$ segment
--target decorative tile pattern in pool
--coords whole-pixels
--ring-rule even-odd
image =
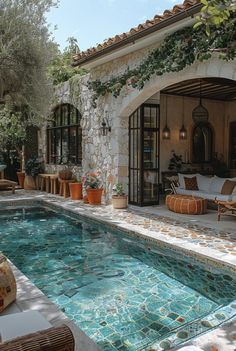
[[[174,252],[152,247],[140,239],[134,240],[118,232],[113,232],[80,219],[71,219],[51,211],[42,209],[26,210],[24,215],[20,210],[0,212],[0,233],[1,243],[0,248],[14,263],[20,269],[88,335],[104,350],[165,350],[201,333],[213,328],[234,317],[236,313],[235,293],[236,289],[236,278],[228,273],[214,269],[206,270],[201,263],[181,256]]]

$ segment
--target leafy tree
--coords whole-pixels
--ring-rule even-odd
[[[21,112],[16,112],[14,113],[5,107],[0,110],[0,144],[1,156],[7,151],[13,149],[17,151],[19,157],[22,158],[21,152],[22,146],[26,138],[26,126],[23,120]]]
[[[236,0],[200,0],[203,5],[201,12],[199,16],[196,16],[196,21],[195,28],[203,24],[206,28],[206,32],[209,36],[211,32],[211,27],[218,27],[225,24],[225,23],[230,21],[234,22],[233,16],[236,10]]]
[[[73,67],[72,64],[72,56],[79,52],[80,50],[79,48],[77,39],[73,37],[70,37],[67,39],[68,45],[64,50],[62,53],[57,48],[57,54],[54,60],[50,66],[49,69],[49,74],[51,77],[54,85],[56,85],[66,81],[76,74],[81,74],[81,75],[85,73],[85,70],[77,67]]]
[[[47,68],[52,59],[55,52],[55,44],[51,41],[49,29],[46,21],[45,16],[52,6],[56,6],[58,0],[0,0],[0,31],[1,35],[0,40],[0,102],[5,105],[6,99],[11,99],[12,102],[13,112],[16,105],[18,110],[27,108],[27,124],[39,125],[47,115],[50,105],[50,100],[52,96],[53,90],[47,75]]]

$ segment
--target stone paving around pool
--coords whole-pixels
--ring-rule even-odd
[[[91,206],[79,201],[72,201],[69,199],[64,199],[58,196],[37,192],[30,192],[18,191],[15,196],[10,195],[2,196],[1,195],[6,193],[0,193],[0,209],[10,205],[16,205],[18,202],[25,203],[29,200],[37,200],[41,201],[48,206],[58,207],[66,213],[67,210],[80,214],[90,219],[98,220],[126,231],[131,235],[139,235],[151,241],[157,241],[161,245],[171,246],[177,250],[182,250],[186,254],[200,258],[204,261],[214,265],[226,266],[236,274],[236,220],[235,223],[235,231],[233,222],[231,222],[231,229],[226,231],[221,228],[216,221],[215,226],[202,225],[199,219],[198,223],[182,219],[183,217],[178,218],[165,215],[159,215],[152,210],[150,211],[132,207],[125,210],[113,210],[111,206]],[[236,351],[236,323],[233,319],[230,323],[210,332],[195,339],[189,344],[197,345],[205,351]],[[168,344],[163,350],[168,350]],[[152,351],[156,350],[154,346]]]

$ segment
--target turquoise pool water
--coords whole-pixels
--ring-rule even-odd
[[[161,249],[140,239],[135,239],[114,231],[105,227],[84,221],[80,218],[73,219],[49,210],[34,208],[25,211],[25,215],[19,210],[0,212],[0,248],[27,277],[32,281],[55,303],[88,335],[104,350],[117,350],[122,351],[147,350],[154,343],[157,350],[165,350],[209,329],[216,327],[236,315],[236,278],[224,271],[208,270],[201,264],[189,258],[185,258],[172,251]]]

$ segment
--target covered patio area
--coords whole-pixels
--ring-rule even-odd
[[[193,175],[199,174],[209,177],[234,178],[236,174],[235,161],[236,157],[235,148],[235,119],[234,112],[236,104],[236,81],[231,79],[212,77],[188,79],[167,86],[153,95],[135,110],[129,117],[129,156],[129,200],[131,204],[142,206],[158,204],[160,195],[170,188],[169,177],[177,176],[179,173]],[[214,198],[222,192],[220,188]]]

